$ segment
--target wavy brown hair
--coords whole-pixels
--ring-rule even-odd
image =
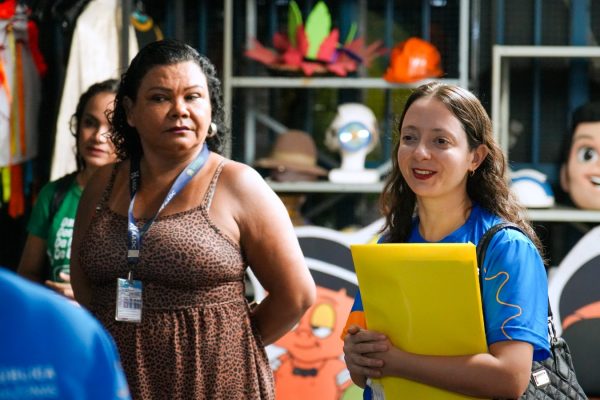
[[[433,82],[419,86],[413,91],[407,101],[397,126],[396,135],[400,132],[406,113],[413,103],[422,98],[434,98],[443,103],[461,123],[467,136],[469,148],[473,150],[483,143],[490,151],[477,170],[467,178],[467,193],[470,199],[489,212],[517,225],[529,236],[541,254],[543,254],[540,240],[531,226],[524,218],[525,212],[509,189],[506,173],[507,166],[504,154],[494,139],[491,122],[485,109],[474,94],[458,86]],[[400,172],[397,157],[400,142],[397,137],[392,156],[392,170],[385,184],[380,201],[380,207],[386,221],[383,229],[389,242],[405,242],[410,234],[413,217],[416,211],[416,195],[410,188]]]

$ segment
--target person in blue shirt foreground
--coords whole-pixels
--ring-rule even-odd
[[[488,398],[517,398],[523,394],[530,379],[532,360],[542,360],[550,356],[547,326],[547,281],[539,239],[524,218],[524,211],[509,191],[506,176],[506,161],[493,136],[490,119],[478,99],[464,88],[434,82],[420,86],[409,97],[399,123],[399,140],[394,149],[393,168],[382,193],[381,204],[385,220],[381,242],[436,243],[478,243],[485,231],[502,220],[516,223],[529,237],[515,230],[505,228],[494,235],[487,250],[482,271],[482,302],[489,353],[460,356],[427,356],[409,353],[393,345],[385,335],[367,329],[359,292],[348,320],[344,343],[345,360],[353,381],[361,387],[366,387],[365,398],[373,395],[369,379],[387,376],[401,377],[466,395]]]
[[[10,399],[27,400],[31,399],[94,400],[130,399],[129,391],[116,349],[112,339],[97,321],[86,311],[75,303],[37,284],[28,281],[0,266],[0,344],[0,399]]]

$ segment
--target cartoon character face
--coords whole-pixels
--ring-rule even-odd
[[[577,207],[584,209],[589,209],[600,210],[600,122],[584,122],[577,125],[574,133],[568,160],[561,170],[561,185],[564,190],[569,193],[570,197]]]
[[[354,300],[346,294],[346,290],[342,289],[337,292],[317,285],[317,299],[314,305],[307,311],[294,329],[275,343],[278,346],[284,347],[293,359],[306,363],[317,363],[333,358],[339,358],[342,353],[343,342],[339,339],[346,321],[347,316]]]

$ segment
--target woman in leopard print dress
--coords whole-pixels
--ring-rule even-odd
[[[274,397],[272,376],[264,348],[291,329],[314,300],[315,289],[284,206],[256,172],[246,165],[226,159],[219,154],[224,130],[220,84],[212,64],[188,45],[172,40],[151,43],[139,52],[122,78],[112,117],[112,137],[122,162],[99,171],[84,192],[77,217],[72,248],[72,280],[76,299],[94,313],[113,335],[118,346],[133,398],[144,399],[270,399]],[[124,282],[141,282],[141,314],[139,322],[122,321],[123,311],[140,311],[134,299],[118,300],[117,278]],[[244,274],[248,265],[269,294],[260,304],[250,310],[244,295]],[[140,242],[133,242],[135,226],[140,230]],[[198,172],[185,176],[191,168]]]

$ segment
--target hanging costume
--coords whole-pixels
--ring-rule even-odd
[[[17,5],[15,0],[8,0],[0,4],[0,165],[2,180],[2,201],[9,203],[8,212],[11,217],[17,217],[23,214],[25,210],[24,189],[30,185],[23,179],[30,179],[30,174],[24,172],[22,164],[38,155],[38,128],[37,124],[41,97],[41,75],[45,74],[47,68],[38,47],[38,30],[34,22],[28,20],[26,8],[21,5]]]
[[[121,34],[121,13],[120,2],[116,0],[94,0],[89,3],[78,19],[72,40],[57,124],[50,179],[54,180],[76,169],[76,161],[74,151],[76,145],[75,140],[69,129],[70,119],[76,108],[79,97],[88,87],[97,82],[112,78],[118,78],[123,71],[120,62]],[[129,61],[139,52],[134,30],[130,24],[129,31]]]

